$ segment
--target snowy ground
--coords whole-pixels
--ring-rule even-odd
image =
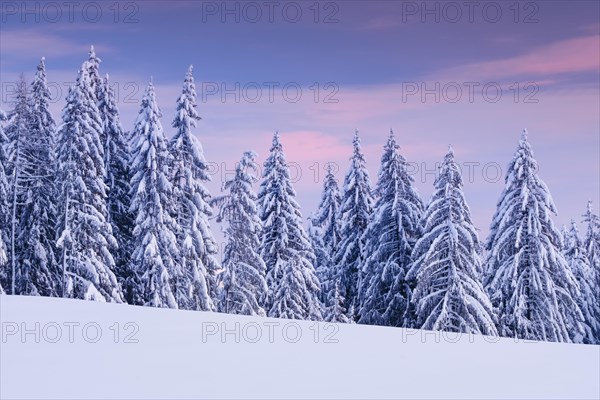
[[[0,397],[5,398],[243,398],[561,398],[600,398],[600,346],[575,345],[490,339],[482,337],[353,325],[340,325],[259,318],[250,318],[219,314],[158,309],[60,299],[0,296],[0,318],[2,325],[0,368]]]

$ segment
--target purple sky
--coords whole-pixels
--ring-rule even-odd
[[[92,43],[102,61],[101,71],[109,74],[117,90],[124,129],[131,130],[145,84],[153,76],[166,134],[170,137],[174,106],[188,65],[194,64],[201,121],[197,132],[207,159],[219,167],[209,188],[218,195],[224,168],[231,171],[244,150],[253,149],[264,159],[274,131],[279,129],[288,159],[301,174],[295,185],[305,218],[317,207],[325,163],[334,162],[340,166],[339,180],[346,172],[354,128],[360,129],[373,184],[376,179],[381,150],[390,128],[394,128],[407,160],[413,163],[416,185],[427,202],[433,186],[435,164],[442,159],[449,143],[454,147],[457,160],[464,168],[466,196],[483,239],[487,233],[490,220],[503,185],[505,168],[512,157],[522,129],[527,127],[543,180],[549,185],[558,209],[557,225],[581,219],[588,198],[600,209],[600,23],[600,3],[592,1],[474,2],[471,9],[463,2],[348,1],[332,2],[257,2],[147,1],[125,2],[80,2],[70,10],[67,3],[21,2],[0,2],[0,106],[8,110],[13,84],[21,71],[30,79],[41,56],[45,56],[51,88],[56,99],[52,107],[58,121],[67,90]],[[294,101],[299,87],[302,96]],[[269,86],[274,86],[271,100]]]

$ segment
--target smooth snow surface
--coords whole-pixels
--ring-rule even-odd
[[[600,346],[500,340],[485,337],[358,325],[343,325],[228,315],[215,313],[172,310],[65,299],[0,295],[0,316],[2,331],[0,346],[0,398],[96,398],[345,398],[539,398],[599,399],[600,395]],[[119,335],[115,344],[115,330]],[[222,337],[225,328],[229,333]]]

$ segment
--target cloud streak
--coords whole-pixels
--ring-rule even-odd
[[[584,72],[597,72],[600,67],[600,35],[591,35],[559,41],[530,50],[525,54],[503,59],[469,64],[452,68],[433,74],[432,79],[443,77],[448,80],[476,81],[487,80],[497,80],[514,77],[527,76],[537,78],[545,78],[562,74]]]

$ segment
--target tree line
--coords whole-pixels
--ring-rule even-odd
[[[260,177],[254,151],[245,152],[220,196],[212,196],[204,185],[210,180],[208,165],[194,131],[199,120],[192,66],[187,72],[172,121],[173,135],[168,140],[152,82],[146,88],[132,132],[124,131],[108,75],[100,76],[100,60],[92,48],[67,96],[59,125],[49,112],[50,96],[43,57],[30,84],[21,76],[10,112],[0,112],[0,258],[0,293],[35,295],[271,317],[417,328],[563,342],[600,344],[600,220],[589,204],[583,219],[588,228],[582,238],[575,221],[561,232],[551,222],[556,210],[548,188],[537,174],[537,165],[525,130],[507,172],[487,241],[479,240],[463,190],[463,180],[451,146],[443,159],[431,199],[425,205],[414,185],[392,130],[384,147],[376,185],[372,187],[358,132],[354,136],[350,166],[340,189],[331,167],[326,173],[319,209],[311,215],[306,230],[279,135],[275,134]],[[217,259],[218,247],[210,227],[211,218],[224,225],[226,244],[221,262]]]

